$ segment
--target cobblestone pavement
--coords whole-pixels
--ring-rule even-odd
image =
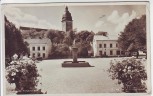
[[[68,60],[73,60],[71,59],[64,59],[46,60],[41,61],[43,62],[37,63],[38,68],[41,70],[40,74],[42,75],[42,79],[41,80],[42,84],[41,87],[43,91],[47,91],[47,94],[62,93],[104,93],[117,92],[121,92],[121,85],[119,85],[118,86],[117,81],[111,79],[109,76],[108,72],[106,70],[111,66],[109,65],[110,61],[114,58],[88,58],[84,59],[79,59],[80,61],[84,60],[90,63],[91,66],[95,66],[93,67],[86,67],[68,68],[62,68],[61,65],[63,61]]]

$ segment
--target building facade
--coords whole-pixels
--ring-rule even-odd
[[[124,55],[123,51],[120,50],[118,46],[117,39],[117,38],[112,37],[114,36],[110,37],[101,35],[95,35],[93,39],[93,46],[94,56],[97,57],[113,56],[120,56]]]
[[[66,5],[65,12],[63,15],[61,23],[62,21],[62,31],[67,32],[73,30],[73,22],[71,14],[69,11],[67,6]]]
[[[34,58],[40,58],[47,59],[51,50],[51,48],[52,44],[50,39],[46,38],[42,39],[24,39],[24,42],[26,42],[30,45],[28,47],[30,51],[30,56],[32,56]]]

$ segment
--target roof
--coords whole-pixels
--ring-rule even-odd
[[[69,11],[67,6],[66,6],[65,10],[65,14],[64,12],[62,19],[62,23],[64,21],[72,21],[72,17],[70,12]]]
[[[30,44],[48,44],[46,43],[51,42],[51,40],[47,38],[42,38],[44,39],[24,39],[24,41]]]
[[[37,28],[27,27],[20,26],[20,29],[23,30],[28,30],[35,29],[37,31],[43,31],[41,30],[47,31],[48,29]]]
[[[113,35],[104,36],[102,35],[94,35],[94,40],[118,40],[118,37]]]

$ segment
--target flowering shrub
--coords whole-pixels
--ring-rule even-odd
[[[18,59],[14,56],[13,58],[15,59],[10,63],[8,67],[6,67],[6,78],[9,83],[15,83],[16,87],[16,90],[20,93],[27,91],[26,92],[26,93],[30,93],[37,90],[37,88],[36,87],[39,81],[38,78],[40,75],[39,76],[38,71],[34,61],[32,59],[24,57],[22,59]]]
[[[123,84],[123,91],[126,92],[134,93],[137,92],[146,92],[147,88],[146,89],[146,85],[144,81],[147,80],[147,75],[144,65],[145,67],[145,61],[144,59],[138,60],[134,58],[126,58],[128,59],[119,60],[121,61],[117,60],[111,61],[110,66],[111,64],[110,69],[108,69],[109,74],[110,72],[110,78],[111,76],[112,80],[116,79],[118,80],[118,84]]]

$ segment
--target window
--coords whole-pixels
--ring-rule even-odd
[[[111,49],[110,51],[110,55],[113,55],[113,51]]]
[[[38,47],[38,51],[40,51],[40,47]]]
[[[124,51],[121,51],[121,54],[124,55],[125,54]]]
[[[102,56],[102,51],[99,51],[99,55]]]
[[[40,53],[38,53],[38,57],[40,57]]]
[[[43,53],[43,58],[45,58],[45,53]]]
[[[35,51],[35,47],[32,47],[32,50]]]
[[[106,44],[104,44],[104,48],[106,48]]]
[[[118,44],[116,44],[116,47],[118,47]]]
[[[99,44],[99,48],[102,48],[102,44]]]
[[[120,55],[120,51],[118,49],[116,52],[117,55]]]
[[[112,48],[112,44],[110,44],[110,48]]]
[[[33,53],[33,57],[35,58],[35,53]]]
[[[45,47],[43,47],[43,50],[45,50]]]
[[[104,52],[105,57],[106,56],[106,52]]]

